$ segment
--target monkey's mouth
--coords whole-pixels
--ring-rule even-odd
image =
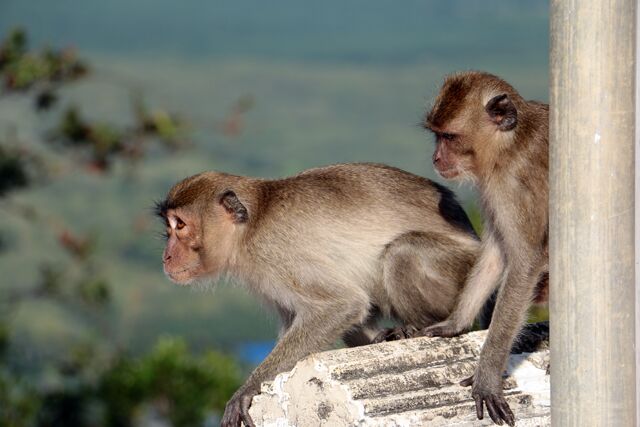
[[[187,285],[194,281],[198,276],[198,272],[200,265],[199,264],[172,271],[168,270],[165,265],[164,271],[165,275],[173,282],[180,285]]]
[[[457,177],[460,173],[458,169],[456,168],[443,169],[437,168],[436,169],[439,175],[446,179],[452,179]]]

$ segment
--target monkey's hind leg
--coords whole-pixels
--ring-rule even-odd
[[[347,347],[354,347],[372,344],[376,342],[375,340],[379,332],[378,321],[381,314],[379,308],[374,306],[369,311],[367,319],[361,324],[355,325],[343,334],[342,339],[344,343]]]
[[[406,327],[396,330],[384,331],[377,338],[383,340],[410,337],[418,330],[447,318],[453,309],[468,272],[475,261],[477,246],[472,242],[466,247],[442,234],[422,232],[409,232],[398,237],[386,247],[382,257],[383,277],[383,284],[393,315]]]

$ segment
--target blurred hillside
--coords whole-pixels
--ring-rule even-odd
[[[376,0],[305,2],[291,0],[270,2],[231,0],[220,1],[110,0],[40,2],[31,0],[1,0],[0,5],[0,35],[20,24],[30,33],[33,45],[76,46],[93,68],[88,78],[62,90],[60,104],[80,103],[89,118],[125,125],[131,120],[131,98],[142,94],[151,105],[166,105],[183,116],[192,129],[193,148],[166,156],[153,153],[134,170],[117,162],[114,174],[104,177],[67,171],[59,154],[51,153],[52,161],[61,163],[56,180],[10,198],[12,203],[34,206],[51,218],[73,224],[75,230],[96,236],[97,268],[114,283],[115,309],[110,314],[119,343],[135,352],[148,351],[162,334],[182,335],[195,349],[215,348],[234,351],[241,343],[274,339],[275,319],[240,288],[224,286],[207,293],[172,286],[162,275],[160,261],[162,242],[156,235],[161,228],[150,215],[150,208],[177,179],[208,169],[263,176],[283,176],[312,166],[345,161],[376,161],[388,163],[433,178],[430,165],[431,141],[416,124],[446,73],[463,69],[483,69],[505,77],[530,98],[547,100],[548,2],[511,1],[408,1],[401,4]],[[37,280],[39,262],[63,262],[66,255],[57,250],[55,241],[21,217],[2,214],[7,251],[0,256],[0,288],[19,287]],[[24,357],[42,358],[63,349],[64,338],[83,334],[83,326],[57,307],[36,303],[23,306],[17,315],[15,336]],[[41,140],[51,120],[34,111],[28,101],[18,96],[0,97],[0,135],[27,144]],[[458,189],[463,198],[469,201],[470,190]]]

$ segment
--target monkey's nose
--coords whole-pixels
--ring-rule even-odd
[[[167,263],[171,258],[171,255],[167,254],[166,253],[163,257],[163,263]]]
[[[441,160],[441,156],[440,156],[439,152],[435,152],[432,158],[432,160],[434,164],[439,162]]]

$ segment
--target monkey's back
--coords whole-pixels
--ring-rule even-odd
[[[270,182],[277,188],[278,183],[286,188],[295,187],[307,194],[321,197],[315,201],[335,212],[342,211],[347,215],[360,214],[365,216],[374,208],[392,216],[399,222],[408,221],[412,227],[418,225],[429,231],[440,228],[444,231],[463,234],[474,233],[472,226],[451,190],[428,179],[394,167],[377,163],[346,163],[310,169],[295,176]],[[311,200],[305,200],[303,204],[309,206],[318,205]]]
[[[464,212],[449,190],[427,179],[386,165],[366,163],[352,163],[311,169],[289,178],[259,181],[259,224],[252,224],[250,246],[246,249],[263,261],[263,267],[281,275],[283,280],[290,280],[294,276],[299,283],[308,283],[317,280],[329,280],[338,287],[355,282],[363,287],[372,286],[378,279],[380,259],[386,247],[399,236],[413,232],[421,232],[445,236],[452,244],[468,250],[477,250],[478,241]],[[271,250],[287,246],[287,252]]]

